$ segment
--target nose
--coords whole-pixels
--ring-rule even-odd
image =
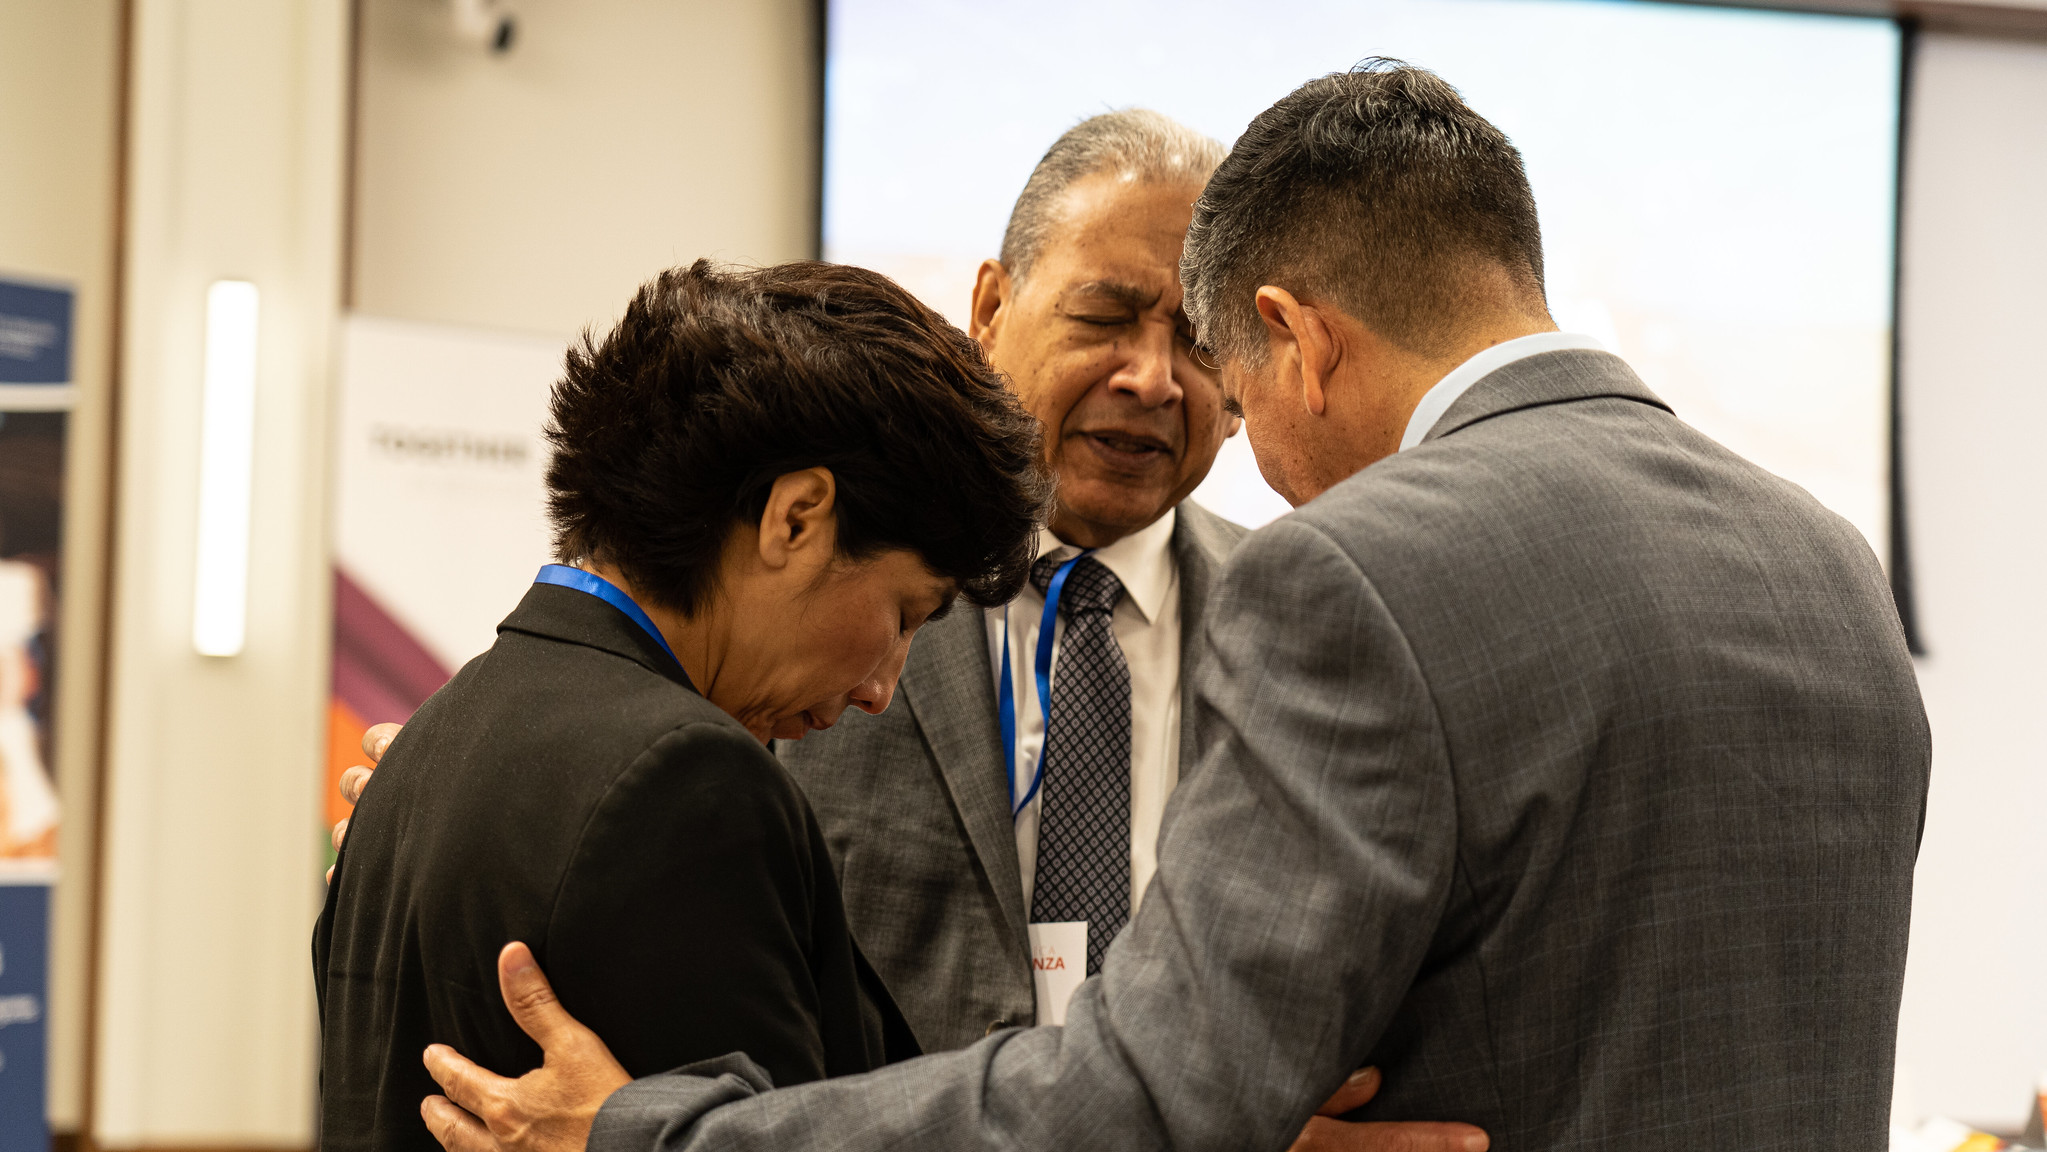
[[[875,677],[863,683],[850,694],[849,700],[852,705],[872,715],[878,715],[885,711],[892,699],[895,688],[894,680]]]
[[[907,657],[909,640],[906,638],[898,642],[873,673],[849,694],[850,704],[872,715],[880,715],[890,704]]]
[[[1147,408],[1158,408],[1179,402],[1184,392],[1174,373],[1174,330],[1171,324],[1145,323],[1132,341],[1126,361],[1111,380],[1112,387],[1130,395]]]

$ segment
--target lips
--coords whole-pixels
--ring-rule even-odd
[[[1173,447],[1164,439],[1144,433],[1119,430],[1099,430],[1080,433],[1081,438],[1087,441],[1101,455],[1114,462],[1129,465],[1144,465],[1162,457],[1170,457]]]

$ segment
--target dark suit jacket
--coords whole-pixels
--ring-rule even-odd
[[[834,728],[776,746],[818,813],[840,876],[852,928],[927,1051],[962,1047],[1001,1027],[1034,1023],[1035,1003],[1019,865],[1010,810],[985,621],[980,611],[957,610],[920,631],[899,684],[899,700],[879,717],[849,710]],[[1213,578],[1247,530],[1189,502],[1181,503],[1172,536],[1180,599],[1182,728],[1179,751],[1181,780],[1189,778],[1198,766],[1191,675],[1203,653],[1203,609]]]
[[[1243,543],[1215,584],[1198,694],[1204,765],[1169,805],[1156,874],[1138,913],[1056,1029],[1032,1029],[859,1078],[804,1085],[698,1115],[734,1085],[670,1075],[639,1081],[610,1097],[593,1126],[590,1152],[1006,1148],[1070,1151],[1281,1149],[1346,1073],[1369,1061],[1387,1073],[1368,1119],[1468,1119],[1504,1150],[1882,1149],[1917,850],[1928,777],[1929,731],[1886,577],[1861,535],[1802,490],[1740,458],[1678,419],[1615,356],[1559,350],[1498,368],[1452,404],[1421,445],[1372,465]]]
[[[537,584],[501,626],[498,641],[429,700],[393,744],[357,808],[313,942],[323,1028],[323,1149],[436,1148],[416,1109],[435,1090],[419,1059],[428,1042],[446,1042],[493,1071],[515,1076],[538,1065],[540,1054],[503,1007],[493,965],[506,941],[528,942],[568,1011],[597,1031],[636,1076],[742,1050],[786,1084],[866,1070],[909,1052],[907,1029],[851,942],[823,837],[799,789],[765,748],[731,718],[698,695],[673,660],[617,608],[581,591]]]

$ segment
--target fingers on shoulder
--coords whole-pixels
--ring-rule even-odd
[[[374,762],[379,761],[403,726],[399,724],[387,722],[374,725],[367,729],[361,743],[361,751]]]
[[[374,769],[368,766],[355,766],[347,769],[341,775],[338,786],[338,790],[343,799],[352,804],[357,803],[366,785],[373,774]]]

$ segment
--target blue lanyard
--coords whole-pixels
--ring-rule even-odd
[[[1016,795],[1016,706],[1008,639],[1008,610],[1005,605],[1002,635],[1002,656],[999,690],[999,714],[1006,775],[1013,821],[1037,795],[1043,782],[1045,740],[1041,739],[1033,777],[1026,793],[1020,801]],[[1080,552],[1059,566],[1049,582],[1035,650],[1034,672],[1045,733],[1049,737],[1049,704],[1054,628],[1064,584],[1073,567],[1093,549]]]
[[[557,564],[549,564],[541,567],[535,583],[560,586],[583,592],[603,600],[619,610],[646,632],[674,660],[675,656],[667,641],[641,607],[616,586],[598,575],[578,568]]]

